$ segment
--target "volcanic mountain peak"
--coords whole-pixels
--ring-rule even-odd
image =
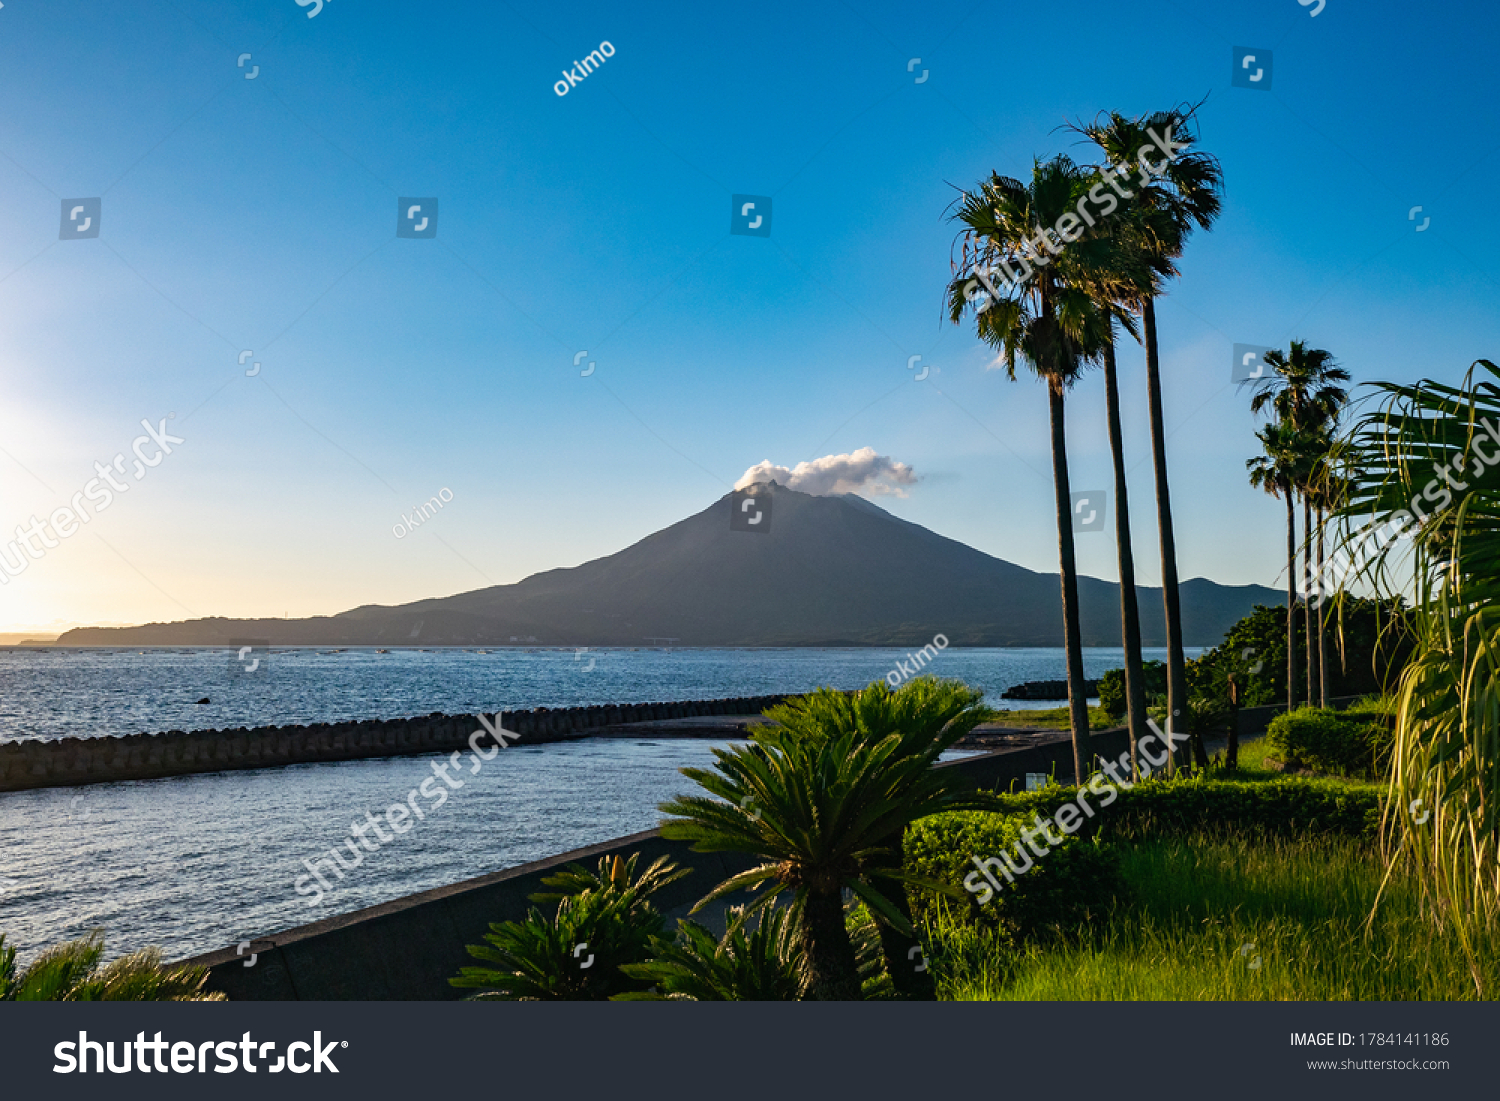
[[[612,554],[572,567],[542,571],[518,582],[395,606],[367,604],[333,616],[294,620],[204,620],[113,629],[89,628],[70,631],[58,641],[63,645],[228,645],[230,638],[265,637],[275,645],[501,645],[517,639],[562,646],[640,645],[647,638],[675,637],[681,646],[825,645],[829,644],[904,645],[924,643],[940,632],[957,646],[1061,646],[1062,624],[1058,578],[1019,567],[899,517],[857,494],[815,496],[769,481],[726,494],[701,511]],[[1185,644],[1214,645],[1255,603],[1276,603],[1279,594],[1260,586],[1227,587],[1199,579],[1181,585]],[[1118,587],[1114,583],[1086,577],[1079,582],[1084,643],[1093,646],[1120,646]],[[1139,588],[1144,645],[1165,644],[1159,589]]]

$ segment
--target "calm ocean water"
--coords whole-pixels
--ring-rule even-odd
[[[350,824],[399,801],[431,774],[427,757],[370,760],[0,794],[0,932],[27,957],[47,945],[103,927],[110,956],[155,943],[177,959],[655,826],[658,804],[690,786],[676,770],[712,760],[707,741],[598,740],[507,749],[411,830],[369,855],[315,908],[292,888],[306,858],[316,858],[348,837]],[[735,696],[805,690],[824,684],[853,689],[884,675],[907,650],[828,650],[549,651],[273,651],[264,676],[231,677],[228,651],[0,651],[0,738],[76,736],[418,714]],[[948,650],[932,665],[932,672],[963,679],[995,697],[1010,684],[1064,675],[1061,650]],[[1094,649],[1085,658],[1090,677],[1119,664],[1119,650]]]
[[[470,713],[529,708],[731,697],[809,690],[826,684],[843,689],[861,687],[893,670],[911,651],[894,649],[530,650],[272,650],[254,675],[245,675],[234,651],[201,649],[77,650],[0,649],[0,741],[28,737],[54,738],[410,716],[433,712]],[[960,678],[985,691],[995,707],[1041,706],[1000,701],[1003,689],[1030,680],[1061,679],[1066,673],[1061,649],[949,649],[928,667],[935,674]],[[1086,675],[1094,677],[1122,663],[1119,649],[1085,650]],[[1164,651],[1147,651],[1147,657],[1164,657]]]

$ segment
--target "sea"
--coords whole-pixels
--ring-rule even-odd
[[[26,959],[48,946],[102,928],[109,957],[153,945],[175,960],[658,826],[660,803],[693,787],[678,770],[712,764],[712,740],[597,739],[507,748],[411,829],[370,854],[318,901],[293,889],[305,866],[348,838],[352,823],[404,799],[431,774],[431,759],[414,757],[327,763],[0,794],[0,935]],[[904,649],[511,649],[271,649],[251,676],[235,650],[0,648],[0,740],[118,734],[619,703],[661,702],[861,687],[896,670],[912,651]],[[1059,702],[1004,702],[1000,694],[1011,685],[1066,676],[1061,649],[947,649],[927,669],[982,689],[992,707],[1058,707]],[[1119,649],[1086,649],[1085,674],[1092,679],[1123,663]]]

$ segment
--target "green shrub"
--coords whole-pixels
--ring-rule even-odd
[[[1329,691],[1335,697],[1377,692],[1396,683],[1409,658],[1412,638],[1404,625],[1407,614],[1400,598],[1378,602],[1344,594],[1342,609],[1328,605]],[[1242,676],[1241,706],[1250,707],[1274,704],[1286,701],[1286,607],[1260,605],[1226,632],[1224,643],[1185,663],[1189,695],[1220,695],[1227,672],[1236,671]],[[1304,609],[1299,605],[1295,644],[1298,670],[1307,669],[1306,641],[1302,618]]]
[[[1123,669],[1112,669],[1105,672],[1100,679],[1098,693],[1100,708],[1116,720],[1125,715],[1127,708]]]
[[[1033,866],[981,907],[975,894],[963,888],[964,879],[978,870],[971,858],[997,857],[1021,843],[1021,830],[1035,825],[1030,815],[970,811],[945,813],[920,820],[908,828],[905,841],[906,871],[956,890],[960,898],[917,887],[910,890],[914,919],[932,921],[945,909],[960,920],[996,927],[1013,943],[1046,940],[1055,930],[1073,928],[1121,893],[1123,886],[1113,854],[1104,846],[1080,836],[1066,836],[1043,857],[1032,856]]]
[[[1113,669],[1105,672],[1099,681],[1099,692],[1100,708],[1117,720],[1127,714],[1127,705],[1123,669]],[[1161,703],[1156,697],[1164,698],[1167,692],[1167,668],[1165,663],[1160,661],[1144,661],[1143,666],[1144,691],[1148,705]]]
[[[1340,712],[1307,706],[1278,716],[1270,723],[1267,733],[1268,741],[1287,766],[1352,776],[1370,777],[1383,770],[1388,761],[1391,744],[1391,729],[1386,711],[1379,702],[1360,701],[1356,709]]]
[[[1337,714],[1347,718],[1378,718],[1393,719],[1395,702],[1391,697],[1373,695],[1361,698]]]
[[[973,860],[1015,851],[1024,828],[1033,826],[1037,816],[1049,822],[1064,803],[1077,803],[1077,787],[1050,786],[1039,791],[996,796],[997,811],[948,813],[925,818],[909,827],[906,838],[906,871],[956,890],[958,898],[919,886],[910,889],[914,918],[930,927],[941,921],[998,929],[1009,944],[1044,941],[1056,930],[1074,928],[1105,908],[1126,890],[1112,843],[1171,838],[1221,837],[1257,841],[1337,836],[1370,843],[1379,833],[1381,790],[1326,781],[1280,780],[1272,783],[1194,779],[1146,781],[1129,790],[1117,789],[1109,806],[1097,792],[1083,796],[1095,811],[1085,830],[1066,838],[982,907],[976,894],[963,888],[965,878],[978,870]]]
[[[1243,781],[1193,779],[1145,781],[1128,790],[1120,789],[1109,807],[1091,793],[1084,797],[1097,811],[1090,825],[1101,839],[1108,841],[1205,834],[1289,838],[1328,834],[1371,840],[1377,835],[1382,793],[1379,789],[1356,787],[1332,781],[1280,780],[1271,783]],[[997,796],[998,809],[1004,813],[1051,817],[1063,803],[1076,801],[1077,787],[1049,787],[1039,791]]]

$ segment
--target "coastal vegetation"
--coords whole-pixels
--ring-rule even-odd
[[[958,792],[930,782],[908,792],[942,746],[981,715],[976,693],[924,677],[892,693],[882,681],[851,697],[826,691],[779,708],[781,726],[759,729],[748,746],[720,751],[717,768],[687,771],[710,796],[686,796],[667,804],[666,835],[695,841],[699,850],[743,853],[758,864],[718,885],[698,906],[747,891],[750,901],[724,910],[722,936],[689,919],[669,938],[656,923],[618,970],[641,985],[613,991],[540,982],[526,988],[491,973],[481,982],[502,997],[740,1000],[904,998],[1009,999],[1125,998],[1460,999],[1493,993],[1500,964],[1468,954],[1462,930],[1434,919],[1418,863],[1384,847],[1388,785],[1376,780],[1393,742],[1393,703],[1377,696],[1340,713],[1307,707],[1282,717],[1269,736],[1245,744],[1237,769],[1213,759],[1208,769],[1122,785],[1083,829],[1029,858],[1020,844],[1044,815],[1056,818],[1084,792],[1055,782],[1033,792]],[[507,965],[514,971],[577,970],[565,944],[587,931],[567,923],[569,913],[594,909],[587,895],[614,891],[602,866],[599,876],[572,875],[557,910],[552,935],[516,943]],[[1017,851],[1026,863],[1004,888],[975,892],[976,866],[1003,851]]]
[[[918,947],[904,960],[883,951],[879,927],[886,908],[852,900],[837,907],[854,974],[853,987],[829,990],[824,973],[807,960],[804,902],[770,905],[776,891],[754,904],[725,910],[722,936],[693,920],[680,921],[675,937],[659,929],[634,945],[644,958],[618,965],[633,989],[541,981],[525,987],[494,973],[461,985],[490,987],[493,996],[689,1000],[771,1000],[923,996],[897,989],[900,970],[932,976],[934,997],[963,1000],[1096,999],[1466,999],[1495,990],[1500,964],[1491,956],[1469,968],[1459,932],[1433,921],[1412,863],[1387,864],[1379,843],[1386,785],[1356,778],[1290,776],[1265,765],[1277,752],[1270,738],[1247,743],[1239,770],[1146,780],[1123,792],[1091,830],[1069,838],[985,906],[960,885],[973,871],[973,858],[1016,846],[1022,829],[1077,797],[1077,788],[1058,785],[1020,794],[989,793],[985,810],[943,811],[917,819],[904,833],[903,873]],[[599,906],[614,888],[603,866],[599,876],[573,874],[559,903],[556,936],[517,945],[507,967],[560,976],[580,973],[569,940],[585,933],[565,915]],[[1363,716],[1384,716],[1383,704],[1372,700]],[[529,921],[544,927],[551,921],[533,912]]]
[[[6,946],[4,936],[0,934],[0,1001],[223,1001],[224,995],[205,990],[208,968],[164,965],[159,949],[145,949],[103,964],[104,936],[98,931],[40,952],[24,969],[17,966],[17,948]]]
[[[1072,711],[1067,707],[1003,710],[994,711],[985,721],[987,726],[1012,727],[1026,729],[1045,729],[1070,730]],[[1102,728],[1112,724],[1117,717],[1101,705],[1089,708],[1089,720],[1092,728]]]
[[[701,900],[698,907],[742,890],[768,888],[750,908],[757,911],[784,892],[790,893],[807,992],[819,1001],[858,998],[860,990],[856,953],[845,924],[843,892],[847,890],[871,910],[880,926],[882,952],[893,980],[907,993],[919,993],[931,983],[922,971],[908,981],[907,953],[918,945],[905,890],[910,877],[903,860],[904,835],[909,824],[942,811],[985,805],[983,798],[962,789],[952,775],[932,767],[941,753],[988,716],[981,694],[957,683],[919,677],[894,691],[880,681],[851,696],[825,689],[766,712],[778,725],[758,728],[747,745],[715,750],[715,768],[682,770],[714,798],[689,794],[664,804],[663,837],[692,841],[696,850],[743,852],[762,862],[727,879]]]
[[[941,997],[955,1000],[1271,1000],[1326,1001],[1465,1000],[1477,996],[1460,938],[1435,926],[1412,879],[1402,876],[1386,882],[1386,865],[1371,842],[1350,837],[1313,835],[1295,839],[1188,835],[1157,838],[1115,846],[1119,875],[1131,885],[1130,894],[1102,905],[1089,922],[1063,929],[1046,944],[1019,947],[1002,932],[944,915],[928,927]],[[1500,956],[1490,952],[1478,963],[1478,980],[1489,997],[1500,987]]]
[[[1325,510],[1336,503],[1343,485],[1330,466],[1338,422],[1348,398],[1349,373],[1337,364],[1330,352],[1293,340],[1288,353],[1274,348],[1262,357],[1270,372],[1254,384],[1251,412],[1273,410],[1276,418],[1257,433],[1264,453],[1247,461],[1251,484],[1283,500],[1287,510],[1286,703],[1290,710],[1298,701],[1296,622],[1298,608],[1296,556],[1296,499],[1300,496],[1303,505],[1302,578],[1307,598],[1302,604],[1305,626],[1306,701],[1327,705],[1328,689],[1325,608],[1313,599],[1314,580],[1323,573]],[[1314,504],[1318,515],[1316,527],[1313,521]],[[1316,546],[1316,568],[1311,560]]]
[[[1335,460],[1346,485],[1334,514],[1340,531],[1336,549],[1355,565],[1354,573],[1383,593],[1413,595],[1408,625],[1413,651],[1394,687],[1394,741],[1384,842],[1390,865],[1412,865],[1427,915],[1463,943],[1475,988],[1491,991],[1492,939],[1500,913],[1500,569],[1500,367],[1483,359],[1472,366],[1459,387],[1427,379],[1410,386],[1380,383],[1375,390],[1382,400],[1356,423]]]
[[[636,876],[639,853],[627,858],[602,859],[594,873],[577,864],[542,882],[553,890],[535,895],[532,901],[557,903],[550,917],[534,906],[524,920],[493,923],[483,945],[469,946],[469,953],[485,965],[466,967],[450,983],[455,987],[481,990],[475,998],[513,1000],[599,1000],[650,989],[651,983],[624,970],[626,966],[648,960],[665,933],[665,921],[650,900],[654,893],[688,873],[661,857]]]
[[[1167,714],[1175,721],[1186,716],[1187,692],[1181,613],[1163,424],[1155,300],[1178,271],[1176,264],[1194,227],[1208,229],[1221,210],[1222,172],[1215,158],[1197,149],[1192,106],[1131,118],[1113,112],[1074,130],[1092,141],[1105,163],[1082,167],[1063,155],[1035,162],[1028,182],[995,173],[972,189],[961,191],[953,218],[961,224],[960,255],[946,292],[947,313],[955,325],[972,316],[978,337],[997,350],[1011,380],[1020,359],[1047,385],[1075,780],[1083,780],[1091,758],[1078,617],[1078,587],[1066,438],[1066,395],[1091,364],[1103,366],[1115,487],[1125,688],[1133,774],[1140,774],[1135,745],[1145,736],[1147,707],[1141,672],[1140,636],[1118,397],[1116,326],[1144,343],[1167,643]],[[1192,747],[1200,767],[1207,759],[1196,731]]]

